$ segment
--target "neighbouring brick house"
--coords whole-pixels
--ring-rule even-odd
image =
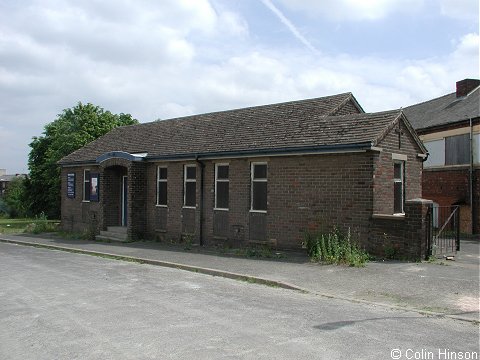
[[[465,79],[456,83],[456,92],[451,93],[404,109],[405,113],[429,152],[429,157],[424,164],[422,192],[424,197],[432,200],[441,206],[460,205],[460,230],[464,233],[476,234],[480,233],[480,90],[480,80],[474,79]]]
[[[0,197],[4,197],[6,193],[9,185],[12,181],[18,178],[24,178],[27,176],[24,174],[8,174],[6,173],[6,169],[0,169]]]
[[[398,111],[365,114],[351,93],[327,97],[197,115],[118,128],[62,159],[62,225],[65,229],[78,231],[90,229],[97,233],[123,226],[130,239],[156,239],[166,241],[179,241],[182,237],[191,236],[194,242],[201,245],[226,244],[233,246],[245,246],[253,243],[269,244],[282,248],[300,248],[305,230],[336,225],[345,231],[349,227],[371,253],[381,254],[386,247],[395,247],[402,256],[416,258],[425,257],[425,215],[428,205],[421,199],[421,173],[426,151],[403,113]]]

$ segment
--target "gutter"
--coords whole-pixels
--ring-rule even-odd
[[[204,174],[205,164],[197,158],[199,157],[197,155],[195,158],[196,163],[199,164],[201,170],[200,175],[200,197],[199,212],[200,222],[199,220],[200,225],[199,234],[199,245],[203,247],[203,225],[204,221],[203,216],[204,194]]]
[[[471,214],[471,233],[474,234],[475,226],[475,211],[473,191],[474,174],[473,169],[473,163],[474,165],[473,156],[473,125],[472,118],[469,119],[470,123],[470,154],[469,185],[470,198]]]
[[[205,160],[227,158],[256,157],[279,156],[308,155],[338,153],[361,152],[371,150],[376,152],[376,148],[370,140],[362,143],[348,144],[322,145],[283,148],[261,149],[232,151],[197,153],[191,153],[177,154],[158,156],[147,156],[142,158],[143,161],[174,161],[195,160],[201,159]],[[96,160],[88,160],[84,161],[77,161],[66,163],[58,163],[63,167],[93,165],[97,164]]]
[[[372,146],[372,142],[368,141],[363,143],[352,144],[309,146],[289,148],[258,149],[252,150],[227,151],[221,152],[193,153],[178,154],[170,155],[146,157],[146,160],[177,160],[194,159],[196,160],[200,158],[205,159],[225,158],[248,157],[270,156],[293,155],[298,155],[324,153],[362,151],[371,150]]]

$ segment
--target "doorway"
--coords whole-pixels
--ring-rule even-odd
[[[128,216],[128,176],[122,176],[122,181],[121,202],[121,225],[125,227],[128,225],[128,220],[127,222]]]

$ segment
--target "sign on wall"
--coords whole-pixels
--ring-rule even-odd
[[[91,177],[90,186],[91,186],[90,193],[90,201],[99,201],[99,174],[97,173],[91,173]]]
[[[67,173],[67,197],[72,199],[75,198],[75,173]]]

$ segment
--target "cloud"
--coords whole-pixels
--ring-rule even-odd
[[[116,1],[96,0],[78,2],[63,0],[34,0],[22,2],[0,2],[0,101],[2,151],[0,155],[0,167],[13,172],[25,171],[30,137],[40,135],[44,125],[54,120],[58,113],[81,102],[90,102],[116,113],[130,113],[142,122],[206,112],[328,95],[351,90],[367,111],[383,110],[405,106],[453,91],[457,79],[478,76],[478,33],[471,33],[457,38],[451,45],[450,53],[441,57],[385,59],[380,56],[360,56],[353,54],[326,53],[321,56],[305,47],[293,48],[260,44],[245,17],[228,7],[229,2],[216,1],[213,5],[205,0],[167,0],[160,2],[121,0]],[[399,3],[384,1],[377,13],[389,14]],[[348,2],[332,2],[332,11],[341,11]],[[313,2],[309,5],[323,9],[323,2]],[[291,21],[285,17],[280,19],[285,27]],[[300,5],[307,4],[307,0],[298,0]]]
[[[440,7],[442,15],[462,20],[469,20],[476,19],[478,23],[479,5],[478,0],[440,0]]]
[[[414,12],[420,9],[424,5],[424,0],[324,0],[320,1],[314,0],[278,0],[291,10],[301,11],[311,15],[320,15],[324,17],[339,21],[350,21],[377,20],[385,18],[395,13]]]

